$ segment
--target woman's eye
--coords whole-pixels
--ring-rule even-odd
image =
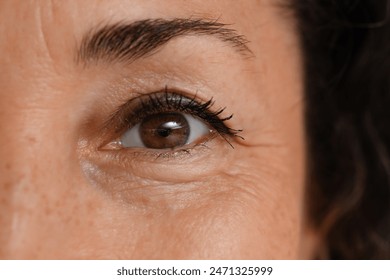
[[[125,148],[136,147],[142,147],[152,149],[172,149],[193,143],[207,135],[211,132],[209,126],[202,121],[186,113],[166,112],[168,113],[162,113],[152,114],[143,118],[141,121],[131,128],[126,131],[120,138],[120,145]]]
[[[191,98],[185,96],[174,92],[170,92],[166,86],[165,90],[141,95],[129,100],[120,106],[104,125],[103,131],[115,131],[115,140],[101,146],[103,150],[118,150],[126,148],[142,148],[158,150],[166,149],[171,150],[193,144],[198,144],[207,141],[213,136],[219,136],[225,140],[232,148],[234,146],[228,141],[234,137],[242,138],[239,134],[242,130],[231,129],[225,122],[229,121],[233,115],[220,117],[226,108],[214,109],[214,102],[212,98],[205,102],[197,101],[195,97]]]

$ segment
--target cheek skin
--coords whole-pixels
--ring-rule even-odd
[[[257,150],[257,155],[253,154],[255,149],[248,151],[246,147],[236,146],[236,151],[232,154],[237,156],[219,170],[208,174],[202,182],[196,181],[184,183],[168,184],[163,188],[157,183],[153,185],[149,182],[136,181],[134,188],[140,188],[144,195],[129,190],[128,198],[123,201],[123,196],[115,197],[99,216],[107,219],[100,219],[101,233],[107,232],[107,228],[113,228],[109,242],[103,239],[102,245],[117,248],[121,258],[129,257],[136,258],[291,258],[297,258],[300,234],[300,194],[290,186],[296,174],[288,169],[284,161],[285,154],[277,150],[270,153],[263,152],[264,147]],[[130,206],[118,212],[117,204],[121,201]],[[107,187],[124,184],[115,180],[108,180]],[[133,198],[136,197],[135,202],[128,202]],[[231,161],[235,164],[227,168]],[[93,179],[99,182],[99,177]],[[132,239],[125,239],[129,235]],[[126,246],[122,247],[124,241]]]
[[[251,40],[250,46],[255,54],[254,62],[238,69],[228,57],[222,77],[225,81],[220,91],[232,94],[218,97],[221,103],[233,108],[243,130],[246,140],[235,144],[235,150],[214,150],[219,161],[209,161],[208,173],[201,179],[193,176],[185,181],[184,170],[176,181],[158,183],[162,168],[155,164],[143,169],[145,177],[131,182],[138,190],[136,204],[118,198],[118,179],[96,170],[93,165],[83,166],[84,154],[78,152],[78,142],[84,130],[83,124],[89,113],[89,104],[97,95],[89,95],[81,90],[80,81],[85,77],[72,66],[74,34],[81,31],[86,21],[95,22],[96,18],[107,18],[105,6],[101,10],[90,3],[76,7],[62,3],[45,10],[44,4],[33,7],[26,3],[14,6],[14,1],[0,3],[0,38],[9,38],[0,44],[0,63],[1,70],[0,115],[0,230],[0,259],[7,259],[220,259],[286,259],[300,257],[304,176],[304,143],[301,98],[302,94],[299,46],[289,20],[282,20],[271,0],[262,0],[243,10],[237,1],[210,2],[206,8],[203,1],[187,1],[183,7],[178,1],[172,1],[164,8],[159,1],[146,3],[154,8],[142,8],[142,2],[134,1],[134,12],[138,17],[147,10],[150,17],[189,17],[194,14],[222,16],[221,21],[232,23]],[[98,176],[103,176],[106,185],[117,191],[100,191]],[[202,68],[207,61],[194,58],[191,67]],[[188,170],[203,172],[199,164],[188,164]],[[127,8],[117,12],[132,18]],[[235,88],[246,89],[230,91],[234,82]],[[148,174],[154,174],[154,178],[148,180]],[[14,19],[23,24],[15,26]],[[84,83],[89,84],[91,79],[85,78]],[[24,50],[20,42],[29,47]],[[98,171],[97,177],[89,176]],[[91,16],[80,17],[77,13]],[[112,2],[103,2],[110,7]]]

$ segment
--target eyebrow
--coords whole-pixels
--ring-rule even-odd
[[[221,23],[215,20],[191,19],[177,18],[172,20],[160,19],[147,19],[133,22],[129,24],[121,23],[103,26],[103,27],[86,33],[83,37],[77,52],[76,61],[80,63],[88,64],[93,61],[118,62],[134,61],[134,60],[151,55],[157,51],[164,45],[171,40],[177,37],[189,35],[203,35],[212,36],[230,45],[238,52],[246,56],[253,56],[252,52],[247,45],[249,41],[243,36],[239,34],[227,24]]]

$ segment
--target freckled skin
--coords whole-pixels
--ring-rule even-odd
[[[303,121],[301,54],[292,16],[272,0],[252,1],[181,1],[177,0],[155,1],[10,1],[0,1],[0,159],[0,259],[207,259],[274,259],[307,258],[303,205],[305,169],[305,147]],[[220,137],[210,140],[205,148],[192,149],[189,156],[152,158],[146,154],[120,151],[101,151],[97,149],[105,140],[99,128],[123,101],[131,97],[132,88],[152,92],[167,85],[196,93],[207,100],[213,97],[217,108],[227,107],[227,114],[235,114],[229,125],[241,130],[245,140],[234,139],[234,150]],[[75,63],[75,49],[83,34],[101,22],[126,20],[131,21],[148,18],[194,17],[217,18],[247,37],[253,58],[244,58],[222,42],[203,36],[190,36],[176,39],[151,56],[128,65],[95,65],[87,69]]]

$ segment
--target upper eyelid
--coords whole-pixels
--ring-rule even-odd
[[[186,99],[199,103],[203,101],[196,102],[197,94],[191,96],[187,93],[182,92],[181,90],[173,89],[169,89],[166,85],[163,90],[158,90],[147,93],[137,93],[137,96],[134,97],[125,102],[121,105],[112,113],[107,122],[104,123],[103,128],[108,128],[112,129],[114,123],[118,121],[118,119],[123,121],[124,117],[130,114],[130,111],[136,107],[134,104],[138,99],[141,104],[144,100],[160,94],[165,94],[167,97],[167,94],[173,96],[179,97],[183,99]]]
[[[175,89],[175,94],[172,90],[168,90],[167,86],[162,90],[153,91],[149,93],[138,93],[137,96],[130,99],[118,107],[109,118],[107,122],[105,123],[103,127],[112,129],[114,122],[118,122],[118,120],[124,121],[124,117],[129,115],[131,110],[136,108],[137,106],[133,104],[138,100],[142,103],[144,102],[144,99],[147,99],[153,96],[160,94],[174,94],[178,96],[182,97],[187,96],[180,91],[176,91]],[[196,98],[196,94],[195,96],[190,99],[192,99]],[[189,99],[191,98],[189,97],[184,97]]]

